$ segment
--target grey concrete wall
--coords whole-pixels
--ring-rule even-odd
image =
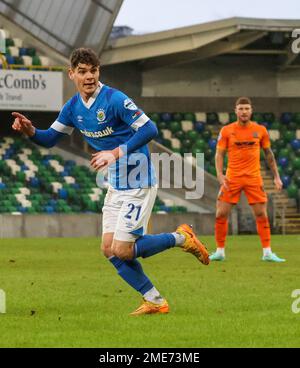
[[[300,68],[295,69],[287,70],[278,73],[277,76],[277,86],[278,96],[281,97],[300,97],[300,90],[299,86],[300,82]]]
[[[67,215],[63,214],[49,215],[0,215],[0,238],[42,238],[65,237],[90,237],[98,236],[101,232],[101,216],[92,214]]]
[[[101,73],[100,78],[102,82],[113,87],[118,89],[122,91],[130,97],[135,98],[142,95],[142,76],[141,69],[137,63],[133,62],[134,63],[127,63],[115,65],[105,66],[101,67]]]
[[[109,66],[104,66],[102,70],[102,78],[103,82],[122,90],[135,100],[139,106],[147,112],[178,112],[201,111],[205,112],[214,111],[220,112],[225,111],[232,111],[236,97],[246,95],[252,98],[256,111],[271,111],[277,114],[287,111],[298,112],[300,104],[300,91],[299,87],[300,77],[300,69],[281,71],[275,68],[276,62],[272,57],[264,58],[249,56],[245,57],[229,56],[220,57],[205,61],[158,69],[143,71],[142,66],[137,63],[128,63]]]
[[[192,225],[196,233],[200,235],[212,235],[214,232],[214,220],[215,216],[212,214],[200,214],[188,213],[183,215],[181,214],[174,214],[162,215],[156,214],[152,216],[152,225],[150,229],[152,233],[156,233],[173,232],[180,224],[185,223]]]
[[[92,214],[82,214],[74,215],[57,214],[55,215],[0,215],[0,238],[46,238],[69,237],[79,238],[90,237],[100,237],[102,230],[102,215]],[[200,235],[212,235],[214,232],[214,214],[201,214],[189,213],[184,215],[178,214],[154,214],[151,219],[149,231],[151,233],[173,232],[179,224],[184,223],[192,224],[196,232]]]
[[[262,98],[278,98],[282,97],[287,98],[300,97],[300,91],[299,87],[300,77],[300,69],[288,69],[280,72],[275,66],[277,61],[272,58],[248,57],[244,58],[225,56],[208,61],[195,63],[179,66],[169,67],[147,71],[143,73],[143,97],[205,97],[233,97],[245,95]]]
[[[177,97],[181,96],[188,97],[232,97],[245,95],[264,97],[277,97],[278,93],[277,88],[277,73],[274,67],[274,63],[264,59],[249,57],[245,58],[233,57],[220,57],[208,61],[163,68],[147,71],[143,73],[143,96],[148,97]]]

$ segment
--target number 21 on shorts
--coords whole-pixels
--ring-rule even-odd
[[[133,220],[138,221],[141,213],[141,206],[135,206],[134,204],[130,203],[129,202],[128,207],[129,211],[128,212],[125,216],[125,218],[130,220],[135,219]]]

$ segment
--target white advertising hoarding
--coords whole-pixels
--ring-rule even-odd
[[[13,70],[0,70],[0,110],[42,111],[59,111],[63,104],[63,72],[57,72],[21,71]]]

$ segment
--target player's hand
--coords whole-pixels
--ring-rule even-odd
[[[29,137],[32,137],[35,133],[35,128],[30,120],[23,115],[17,112],[13,112],[12,115],[15,119],[12,125],[12,129],[19,132],[24,134]]]
[[[106,169],[109,166],[114,163],[117,159],[116,154],[115,156],[114,151],[101,151],[92,155],[91,164],[92,168],[93,168],[97,171],[102,171]]]
[[[225,175],[221,174],[223,175],[218,175],[218,177],[217,177],[220,184],[222,186],[227,190],[229,190],[229,183],[228,179]]]
[[[274,180],[275,188],[279,191],[281,191],[283,187],[283,184],[279,176],[278,178],[274,178]]]

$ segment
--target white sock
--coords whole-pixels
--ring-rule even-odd
[[[224,257],[225,257],[225,248],[222,248],[218,247],[216,251],[216,253]]]
[[[164,299],[160,294],[156,288],[154,287],[151,289],[143,295],[144,299],[148,301],[156,304],[160,304],[163,303]]]
[[[175,242],[176,240],[175,246],[179,246],[183,245],[183,244],[185,241],[185,236],[179,233],[175,232],[171,234],[175,237]]]
[[[266,247],[268,248],[263,248],[263,256],[268,256],[272,254],[271,247]]]

